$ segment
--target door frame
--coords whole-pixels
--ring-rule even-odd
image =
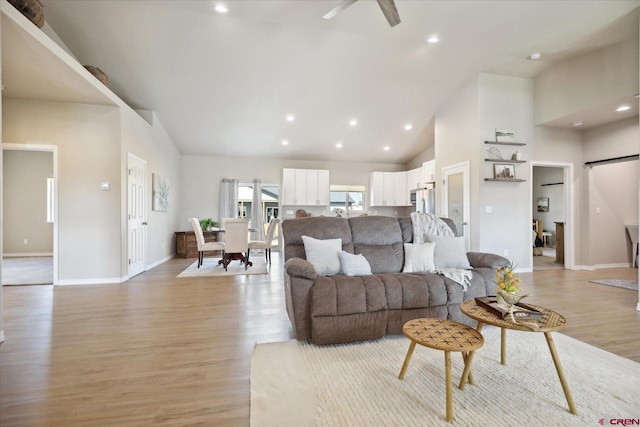
[[[449,217],[448,206],[448,200],[447,177],[452,174],[461,173],[463,174],[463,227],[467,227],[461,231],[464,238],[467,252],[471,247],[470,212],[471,208],[470,199],[470,164],[469,160],[464,162],[458,163],[441,168],[441,175],[443,187],[442,194],[442,207],[441,212],[444,217]]]
[[[555,167],[563,169],[563,192],[564,216],[563,221],[565,222],[564,233],[564,269],[575,270],[575,260],[574,241],[576,220],[574,213],[574,167],[573,163],[545,161],[536,161],[532,160],[530,163],[530,171],[529,198],[530,202],[529,215],[529,224],[533,223],[533,179],[534,167]],[[529,264],[533,271],[533,251],[529,249]],[[532,233],[529,233],[529,248],[532,248],[534,244]]]
[[[59,208],[59,191],[58,184],[59,180],[58,173],[58,145],[40,144],[1,143],[2,150],[27,151],[31,151],[52,152],[53,157],[54,198],[53,239],[53,286],[58,285],[59,271]],[[3,190],[1,194],[5,194]],[[4,227],[4,222],[2,226]]]
[[[127,224],[126,230],[127,251],[126,249],[127,280],[135,276],[131,274],[131,266],[128,261],[131,257],[130,223],[129,214],[130,210],[129,177],[130,163],[132,159],[139,162],[144,163],[145,167],[144,180],[144,189],[143,204],[145,212],[144,213],[144,218],[143,222],[148,222],[148,216],[149,212],[147,204],[148,188],[147,161],[137,156],[127,152],[127,165],[126,200],[127,202],[125,215]],[[144,251],[143,269],[140,273],[136,273],[136,275],[141,273],[147,271],[148,241],[148,236],[145,228],[143,245]]]

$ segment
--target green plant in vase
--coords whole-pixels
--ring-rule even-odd
[[[218,223],[210,218],[206,218],[204,219],[199,220],[201,227],[203,231],[206,231],[213,227],[216,227]]]

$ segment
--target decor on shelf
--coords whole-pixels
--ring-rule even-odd
[[[44,8],[40,0],[9,0],[10,5],[11,4],[28,19],[39,28],[43,28],[45,21],[44,12]]]
[[[107,74],[105,73],[97,67],[88,65],[84,65],[84,68],[97,78],[97,79],[107,87],[109,87],[109,82]]]
[[[497,147],[493,147],[487,150],[488,156],[489,159],[496,160],[503,160],[503,157],[500,151]]]
[[[521,153],[519,151],[515,151],[512,156],[511,159],[515,161],[520,161],[521,159]]]
[[[537,211],[540,212],[549,212],[549,198],[547,197],[539,197],[537,200]]]
[[[494,166],[494,179],[515,179],[515,164],[497,163]]]
[[[513,131],[502,129],[495,129],[495,138],[496,142],[507,142],[512,141],[515,139],[515,135]]]
[[[168,179],[161,175],[153,173],[152,176],[152,211],[168,212],[169,202],[169,183]]]

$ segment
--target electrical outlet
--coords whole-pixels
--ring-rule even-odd
[[[28,239],[24,239],[23,242],[24,245],[27,245],[28,243]]]

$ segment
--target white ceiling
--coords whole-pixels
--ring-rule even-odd
[[[292,1],[246,0],[226,1],[229,11],[225,16],[214,12],[215,1],[159,1],[43,0],[46,20],[82,64],[97,66],[109,75],[112,90],[133,108],[154,110],[182,153],[190,154],[400,163],[406,163],[426,148],[433,134],[429,124],[437,110],[457,89],[481,72],[531,77],[552,62],[631,37],[638,37],[638,20],[622,17],[640,5],[640,1],[395,1],[403,23],[391,29],[375,1],[360,0],[329,22],[321,17],[341,0]],[[533,62],[525,58],[532,52],[543,52],[543,60]],[[438,34],[442,42],[432,45],[425,41],[429,35]],[[409,133],[402,128],[408,121],[414,125]],[[284,119],[290,112],[297,118],[291,123]],[[358,119],[357,127],[349,127],[351,117]],[[339,140],[345,146],[340,150],[334,146]]]

